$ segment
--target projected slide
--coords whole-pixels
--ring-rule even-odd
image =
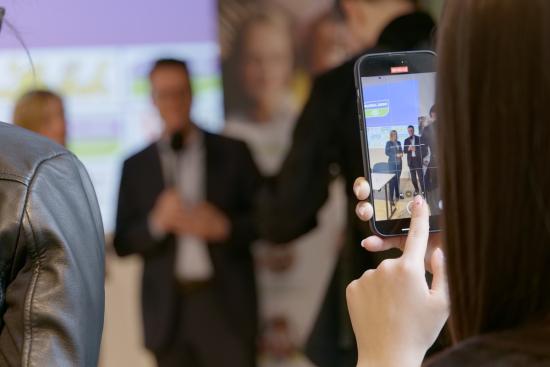
[[[186,59],[194,76],[193,83],[195,94],[193,115],[195,120],[206,129],[214,131],[221,129],[223,119],[221,81],[218,65],[217,20],[216,3],[212,0],[190,1],[133,1],[129,0],[81,2],[66,0],[33,1],[25,2],[10,0],[5,3],[8,21],[15,26],[30,49],[35,68],[34,73],[21,45],[15,39],[13,31],[5,27],[0,37],[0,121],[11,122],[13,104],[17,97],[30,88],[45,86],[63,94],[67,109],[69,147],[85,164],[91,175],[98,195],[107,233],[113,230],[120,170],[123,159],[157,137],[160,130],[160,121],[150,102],[146,76],[152,61],[159,57],[176,57]]]
[[[419,84],[418,80],[405,80],[396,82],[374,85],[364,86],[363,93],[365,102],[364,107],[364,111],[366,119],[366,125],[369,132],[369,148],[384,148],[390,131],[394,129],[406,136],[407,128],[408,125],[416,125],[420,113],[419,108]]]

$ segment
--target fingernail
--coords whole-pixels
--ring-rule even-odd
[[[359,206],[358,211],[360,216],[363,217],[366,215],[366,209],[363,205]]]
[[[444,253],[442,249],[438,247],[434,251],[435,255],[441,260],[445,261],[445,257]]]
[[[414,205],[417,207],[421,207],[424,201],[421,195],[417,195],[414,200]]]
[[[361,247],[366,248],[366,240],[362,240],[361,243]]]
[[[354,193],[356,196],[357,197],[359,196],[360,186],[358,183],[356,183],[353,188],[354,192]]]

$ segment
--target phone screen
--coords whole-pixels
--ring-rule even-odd
[[[385,224],[385,234],[407,233],[410,222],[412,201],[416,195],[423,195],[430,208],[431,216],[438,216],[443,208],[437,176],[437,157],[436,140],[437,112],[435,104],[435,94],[436,72],[423,72],[409,73],[409,66],[393,66],[386,75],[368,76],[361,76],[361,99],[364,127],[363,131],[366,135],[366,143],[363,148],[368,150],[368,167],[369,171],[375,222]],[[395,224],[387,226],[391,221]]]

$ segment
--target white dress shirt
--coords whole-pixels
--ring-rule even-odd
[[[206,164],[203,132],[195,128],[186,139],[183,150],[177,154],[171,149],[169,139],[160,140],[158,144],[165,182],[174,184],[180,194],[185,207],[191,207],[200,203],[205,200]],[[203,239],[189,235],[177,236],[177,246],[175,268],[175,274],[177,279],[183,282],[196,281],[206,281],[213,277],[214,271],[207,245]]]

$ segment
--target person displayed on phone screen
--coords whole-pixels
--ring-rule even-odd
[[[409,136],[404,142],[404,149],[407,155],[407,162],[410,172],[411,179],[415,190],[414,195],[423,194],[424,190],[424,180],[422,168],[422,160],[420,146],[420,137],[415,134],[415,130],[414,126],[410,125],[407,128]]]
[[[389,172],[395,175],[392,179],[390,183],[390,196],[392,201],[397,201],[404,198],[404,196],[400,191],[400,181],[402,170],[402,163],[403,151],[401,143],[398,139],[398,134],[396,130],[392,130],[390,133],[390,140],[386,144],[385,153],[388,158]]]
[[[436,132],[435,129],[437,122],[436,106],[435,105],[430,108],[430,115],[427,120],[427,124],[422,133],[421,139],[421,144],[423,164],[423,179],[425,187],[425,197],[430,207],[434,213],[441,209],[439,203],[437,167],[438,156],[437,158]]]

